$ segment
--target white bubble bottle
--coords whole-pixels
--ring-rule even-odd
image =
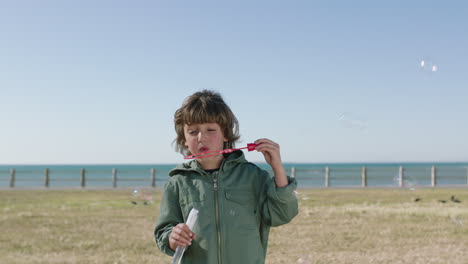
[[[199,211],[197,209],[193,208],[192,208],[187,219],[186,224],[189,228],[191,231],[193,228],[193,227],[197,220]],[[186,247],[184,246],[185,247],[178,246],[176,249],[175,253],[171,262],[171,264],[180,264],[180,262],[185,251]]]

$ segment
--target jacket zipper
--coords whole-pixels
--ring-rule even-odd
[[[222,263],[221,258],[221,234],[220,229],[219,214],[218,187],[217,177],[217,173],[215,171],[213,178],[215,201],[215,207],[217,234],[218,250],[217,255],[218,253],[218,263],[220,264]]]

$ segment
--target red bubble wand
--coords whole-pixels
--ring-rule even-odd
[[[184,159],[196,159],[209,157],[221,154],[235,152],[233,151],[244,149],[248,149],[248,151],[253,151],[257,145],[258,144],[252,143],[248,143],[246,147],[233,149],[232,148],[228,149],[225,149],[217,151],[208,151],[190,155],[185,156]]]

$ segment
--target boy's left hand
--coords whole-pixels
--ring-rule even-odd
[[[274,175],[275,181],[277,187],[284,187],[288,185],[288,181],[285,170],[281,160],[280,149],[280,145],[268,139],[259,139],[255,141],[256,146],[255,149],[263,154],[266,162],[272,167]]]
[[[279,167],[280,165],[282,168],[282,164],[280,152],[280,148],[279,144],[275,143],[275,142],[268,139],[259,139],[254,142],[254,143],[258,145],[254,148],[263,154],[266,162],[274,169]]]

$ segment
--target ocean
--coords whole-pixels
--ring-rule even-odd
[[[325,164],[309,163],[285,163],[284,165],[289,175],[293,174],[298,181],[299,188],[344,187],[402,187],[409,188],[439,186],[456,187],[468,187],[468,163],[336,163]],[[13,188],[84,188],[162,187],[169,178],[168,173],[177,164],[111,165],[0,165],[0,188],[4,189]],[[260,167],[272,172],[268,165],[264,163],[258,163]]]

